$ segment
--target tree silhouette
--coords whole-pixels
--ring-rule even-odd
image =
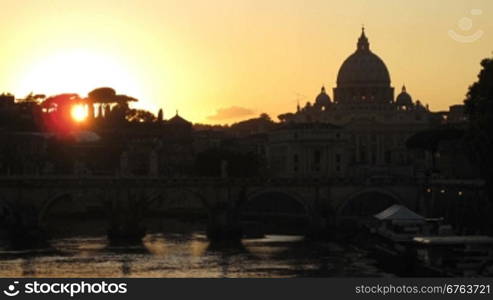
[[[26,97],[22,99],[18,99],[18,102],[22,103],[25,102],[31,103],[35,103],[39,104],[39,103],[44,101],[45,98],[46,100],[46,95],[42,94],[35,94],[31,92]]]
[[[163,110],[161,109],[159,109],[157,118],[157,122],[162,123],[163,121]]]
[[[259,116],[259,118],[264,120],[271,121],[271,120],[270,116],[266,113],[261,113]]]
[[[481,62],[482,69],[478,76],[478,81],[471,85],[464,103],[465,103],[466,113],[469,119],[469,127],[466,136],[466,141],[471,147],[470,153],[473,160],[477,162],[480,168],[481,175],[485,180],[490,200],[493,196],[493,157],[492,153],[493,147],[493,58],[488,58]]]
[[[463,138],[464,134],[463,130],[456,128],[448,126],[443,126],[439,128],[430,129],[418,132],[410,137],[406,142],[407,148],[412,149],[419,149],[427,151],[431,154],[432,162],[432,171],[435,171],[436,167],[436,154],[438,150],[440,143],[444,141],[451,140],[457,140]]]
[[[64,94],[61,94],[49,97],[44,101],[42,102],[41,106],[46,109],[58,111],[74,104],[77,103],[81,102],[81,99],[78,94],[68,93]]]
[[[139,102],[136,98],[125,95],[117,94],[113,88],[107,87],[100,87],[102,88],[97,88],[88,93],[88,97],[85,99],[89,107],[90,114],[94,114],[93,109],[94,104],[99,104],[99,111],[104,111],[104,118],[108,121],[114,126],[118,126],[118,124],[122,124],[129,118],[126,116],[132,116],[136,113],[130,111],[129,102]]]
[[[47,97],[41,94],[30,93],[25,98],[16,100],[12,94],[0,94],[0,126],[12,130],[46,131],[58,133],[64,135],[82,128],[96,130],[104,128],[123,129],[130,123],[147,123],[159,121],[163,121],[163,111],[159,109],[158,118],[151,112],[141,109],[132,109],[129,104],[139,100],[130,96],[116,93],[115,89],[108,87],[103,87],[92,90],[85,99],[74,93],[67,93]],[[86,105],[89,113],[88,119],[82,124],[77,124],[72,117],[72,110],[75,105]],[[98,119],[92,119],[97,115]],[[94,113],[97,107],[97,114]]]
[[[101,104],[98,108],[98,118],[102,118],[103,116],[103,108]]]
[[[89,91],[88,97],[94,101],[94,103],[98,103],[102,104],[113,103],[115,102],[114,99],[116,95],[116,91],[114,89],[107,87],[103,87],[101,88],[97,88],[90,92]]]
[[[44,110],[43,119],[43,124],[46,130],[53,132],[57,132],[61,134],[66,134],[73,130],[74,123],[71,114],[71,110],[74,105],[78,104],[83,103],[83,99],[80,98],[78,94],[73,94],[68,93],[64,94],[61,94],[46,98],[41,104],[41,108]]]
[[[139,109],[130,109],[126,111],[125,118],[127,121],[132,122],[147,123],[154,122],[156,121],[156,117],[150,112],[145,110]]]

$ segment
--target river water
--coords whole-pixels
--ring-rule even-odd
[[[260,239],[244,239],[240,245],[218,247],[210,244],[205,236],[199,232],[183,234],[162,233],[148,234],[143,240],[142,245],[120,247],[110,246],[104,236],[59,238],[51,241],[51,247],[47,249],[15,251],[0,248],[0,277],[156,277],[189,278],[206,277],[210,278],[241,277],[356,277],[393,276],[379,269],[375,260],[365,251],[351,246],[328,242],[309,242],[304,240],[302,236],[284,235],[269,235]]]

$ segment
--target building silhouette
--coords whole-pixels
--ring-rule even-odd
[[[363,29],[357,43],[356,49],[342,64],[337,75],[337,85],[333,90],[333,101],[324,86],[313,103],[308,102],[303,108],[298,105],[296,112],[283,114],[278,117],[283,124],[280,129],[271,132],[268,157],[273,173],[282,176],[363,177],[375,174],[383,174],[395,176],[412,176],[424,169],[427,159],[425,151],[410,150],[406,146],[406,140],[416,133],[445,123],[449,114],[451,122],[464,121],[462,105],[453,106],[450,112],[431,112],[428,107],[418,100],[414,100],[404,85],[401,91],[395,98],[389,70],[382,59],[371,50],[370,43]]]
[[[405,85],[397,96],[392,85],[390,73],[384,61],[371,50],[370,42],[363,28],[355,49],[341,65],[331,97],[329,90],[323,86],[313,102],[297,106],[295,112],[279,115],[280,123],[276,123],[266,114],[227,126],[197,126],[177,114],[169,120],[164,120],[161,111],[157,118],[150,112],[130,108],[129,103],[138,101],[132,97],[117,94],[112,88],[99,88],[89,93],[88,97],[82,98],[75,94],[63,94],[47,98],[43,95],[32,95],[18,101],[10,94],[0,95],[0,175],[55,174],[155,176],[173,177],[196,176],[205,173],[197,170],[198,158],[209,159],[203,153],[216,156],[215,170],[229,160],[227,168],[238,170],[254,164],[245,160],[256,160],[256,175],[271,177],[305,177],[365,179],[371,176],[416,177],[439,165],[445,170],[459,155],[466,166],[467,160],[461,147],[440,146],[442,157],[425,149],[409,148],[405,143],[417,133],[446,125],[460,125],[466,122],[463,105],[452,105],[449,111],[433,112],[419,100],[415,100]],[[88,113],[87,125],[74,124],[69,113],[74,104],[86,106]],[[250,172],[228,172],[239,176],[253,176]],[[204,172],[210,176],[221,172]],[[449,171],[455,176],[461,172]],[[239,162],[236,167],[232,160]],[[453,153],[446,149],[455,149]],[[40,103],[35,101],[45,99]]]

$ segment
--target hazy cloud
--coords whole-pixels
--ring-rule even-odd
[[[214,115],[208,116],[207,119],[213,121],[220,121],[237,118],[243,117],[251,115],[255,113],[253,110],[247,108],[236,106],[230,106],[232,107],[224,108],[219,108]]]

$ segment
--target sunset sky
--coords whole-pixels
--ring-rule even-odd
[[[493,55],[493,0],[423,0],[407,1],[385,0],[179,0],[90,0],[78,1],[56,0],[0,0],[0,92],[10,92],[21,98],[31,91],[50,95],[65,92],[75,92],[84,96],[93,88],[107,86],[139,99],[137,106],[156,112],[162,106],[166,117],[173,116],[177,108],[183,117],[195,122],[226,123],[248,118],[267,112],[275,119],[278,114],[294,110],[297,102],[313,101],[323,84],[330,90],[335,86],[337,72],[344,59],[355,50],[357,40],[363,23],[373,51],[385,61],[390,72],[393,86],[399,91],[404,82],[414,98],[430,104],[431,110],[442,110],[453,104],[462,102],[468,86],[476,79],[481,59]],[[484,32],[481,38],[471,43],[458,42],[449,36],[449,29],[469,37],[480,30]]]

